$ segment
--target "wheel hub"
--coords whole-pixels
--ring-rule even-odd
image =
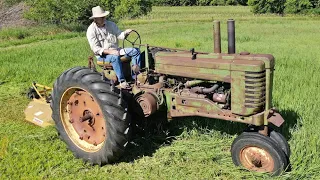
[[[95,100],[91,94],[81,89],[77,88],[69,88],[64,94],[61,101],[62,109],[65,108],[64,113],[62,113],[62,120],[67,133],[72,140],[76,144],[81,148],[87,151],[95,151],[100,149],[106,138],[106,125],[99,104]]]
[[[270,154],[265,150],[261,148],[257,147],[244,147],[240,152],[240,160],[242,165],[247,169],[259,172],[272,172],[274,168],[274,161]]]

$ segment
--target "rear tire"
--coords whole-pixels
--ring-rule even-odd
[[[129,139],[130,123],[131,119],[127,108],[128,106],[120,90],[111,86],[109,82],[104,81],[101,74],[85,67],[75,67],[66,71],[59,76],[54,84],[52,95],[52,100],[51,104],[52,112],[52,117],[55,122],[57,130],[61,138],[76,157],[93,164],[103,165],[114,162],[123,154]],[[84,118],[87,113],[91,115],[88,120]],[[84,103],[81,105],[75,105],[76,104]],[[83,110],[83,118],[81,113]]]
[[[287,158],[282,149],[276,144],[274,142],[270,137],[262,135],[256,132],[244,132],[239,136],[235,139],[232,145],[231,150],[232,159],[235,165],[242,166],[247,169],[251,171],[261,172],[266,173],[270,173],[273,175],[279,175],[287,168],[288,164]]]

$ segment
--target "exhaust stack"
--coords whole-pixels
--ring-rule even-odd
[[[213,33],[214,39],[214,53],[221,53],[221,36],[220,25],[220,21],[216,21],[218,20],[214,21],[214,35]]]
[[[228,27],[228,54],[235,54],[236,50],[235,43],[235,21],[233,19],[229,19],[227,23]]]

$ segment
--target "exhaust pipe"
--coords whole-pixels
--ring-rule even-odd
[[[235,54],[236,50],[235,43],[235,21],[233,19],[229,19],[227,23],[228,27],[228,54]]]
[[[214,53],[221,53],[221,36],[220,25],[220,21],[216,21],[218,20],[214,21],[214,31],[213,35],[214,41]]]

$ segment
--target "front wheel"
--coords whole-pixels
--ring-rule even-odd
[[[262,135],[256,132],[244,132],[234,140],[231,149],[232,159],[235,165],[242,166],[247,169],[251,171],[261,172],[266,173],[270,173],[273,175],[278,175],[285,170],[288,165],[287,157],[283,151],[270,137]]]
[[[101,165],[116,161],[123,153],[128,140],[129,125],[130,117],[127,111],[127,103],[123,98],[119,89],[112,88],[110,84],[102,79],[101,74],[84,67],[75,67],[64,72],[55,82],[52,95],[52,117],[55,121],[56,127],[61,139],[66,143],[69,149],[73,152],[75,156],[91,163]]]

